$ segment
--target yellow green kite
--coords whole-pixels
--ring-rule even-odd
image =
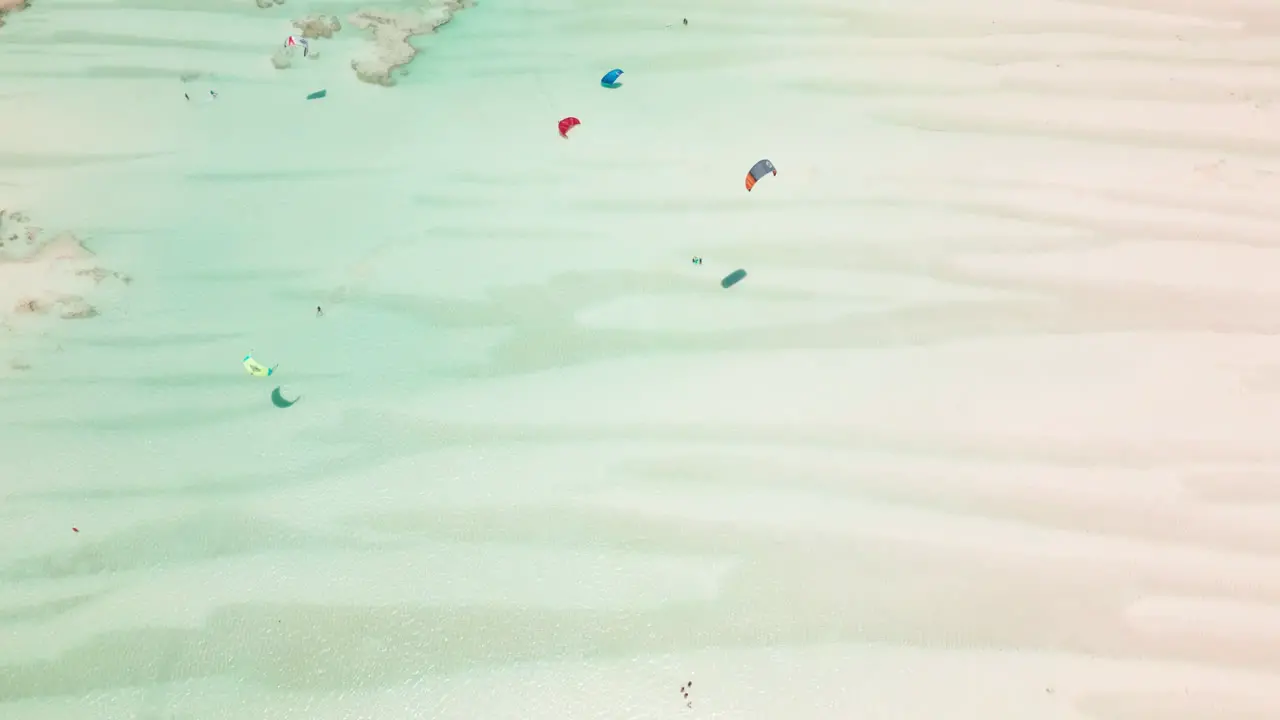
[[[243,360],[243,364],[248,373],[256,377],[267,377],[273,374],[275,366],[269,368],[262,365],[255,361],[251,355],[246,355]]]

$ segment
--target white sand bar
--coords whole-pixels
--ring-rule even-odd
[[[0,718],[7,720],[641,720],[1255,720],[1280,718],[1280,10],[1272,0],[933,0],[483,1],[413,42],[419,53],[391,88],[360,82],[350,68],[372,41],[347,19],[360,11],[430,15],[428,6],[239,1],[34,3],[0,30],[0,207],[82,240],[93,264],[131,277],[92,319],[9,325],[0,336]],[[270,62],[298,19],[317,13],[342,17],[344,26],[282,72]],[[762,157],[779,169],[746,193],[742,177]],[[250,352],[277,374],[254,379],[239,364]],[[277,410],[268,398],[277,383],[298,405]],[[598,85],[613,66],[627,71],[616,91]],[[12,259],[0,277],[38,281]],[[564,141],[555,126],[569,114],[583,121]],[[33,286],[23,291],[84,294],[91,288]],[[749,276],[727,291],[719,279],[741,267]]]

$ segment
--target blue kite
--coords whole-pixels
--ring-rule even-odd
[[[621,83],[618,81],[623,72],[621,69],[616,68],[611,70],[602,77],[601,81],[601,85],[606,88],[612,88],[610,89],[621,87]]]

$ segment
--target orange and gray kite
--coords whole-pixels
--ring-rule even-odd
[[[776,169],[769,159],[762,159],[753,166],[746,175],[745,184],[747,191],[751,191],[757,182],[768,174],[777,175]]]

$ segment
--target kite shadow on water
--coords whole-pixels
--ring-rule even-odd
[[[288,408],[292,406],[301,399],[301,395],[290,401],[284,398],[281,391],[281,386],[276,386],[271,393],[271,400],[273,405],[278,408]]]

